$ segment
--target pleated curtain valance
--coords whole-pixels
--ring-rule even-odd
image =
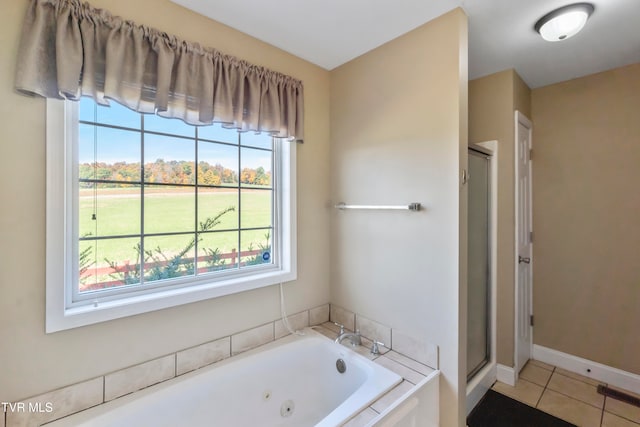
[[[82,96],[89,96],[102,105],[114,100],[138,112],[155,113],[164,117],[178,118],[194,125],[217,123],[244,131],[267,132],[277,137],[301,140],[303,136],[303,86],[301,81],[199,45],[187,42],[157,30],[127,21],[77,0],[32,0],[25,18],[17,64],[15,86],[18,91],[50,98],[77,100]]]

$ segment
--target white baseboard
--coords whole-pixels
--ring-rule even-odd
[[[499,364],[497,364],[497,380],[501,382],[511,386],[515,386],[517,378],[516,373],[514,368]]]
[[[636,393],[640,393],[640,375],[635,374],[572,355],[538,345],[533,345],[533,359],[591,378],[616,387]]]

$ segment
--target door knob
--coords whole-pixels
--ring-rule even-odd
[[[518,261],[520,263],[530,264],[532,258],[526,257],[519,256]]]

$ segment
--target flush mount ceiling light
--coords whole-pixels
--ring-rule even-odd
[[[565,40],[577,34],[584,26],[588,18],[594,10],[594,6],[589,3],[576,3],[556,9],[545,15],[536,22],[534,28],[545,40],[553,42]]]

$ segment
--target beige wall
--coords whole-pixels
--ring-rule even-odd
[[[515,225],[514,176],[515,136],[514,111],[518,110],[531,119],[531,91],[514,70],[510,69],[481,78],[469,82],[469,142],[476,143],[492,140],[498,140],[498,198],[497,299],[497,363],[510,367],[514,366],[514,325]]]
[[[0,185],[0,362],[0,401],[16,400],[99,375],[279,318],[279,294],[276,286],[48,335],[44,334],[45,272],[45,104],[43,99],[26,97],[16,94],[13,89],[15,61],[22,19],[28,2],[16,1],[0,13],[0,158],[3,162],[3,179]],[[329,101],[330,79],[328,72],[241,33],[190,12],[166,0],[93,0],[92,4],[143,24],[151,25],[162,30],[302,79],[305,86],[305,144],[298,147],[298,281],[285,286],[287,311],[291,313],[329,302],[329,214],[325,206],[329,196]]]
[[[533,161],[534,251],[534,310],[536,317],[534,341],[538,344],[640,375],[640,333],[640,268],[638,246],[640,239],[640,200],[638,186],[640,179],[640,63],[621,68],[537,89],[532,93],[534,157]]]
[[[442,426],[464,425],[465,396],[466,330],[466,298],[466,229],[458,224],[466,224],[466,188],[460,189],[460,169],[466,167],[467,143],[467,21],[463,11],[457,9],[402,36],[332,71],[331,110],[331,135],[332,201],[354,204],[405,204],[419,201],[426,209],[418,213],[395,211],[332,211],[331,302],[441,347],[439,358],[442,372],[440,413]]]

